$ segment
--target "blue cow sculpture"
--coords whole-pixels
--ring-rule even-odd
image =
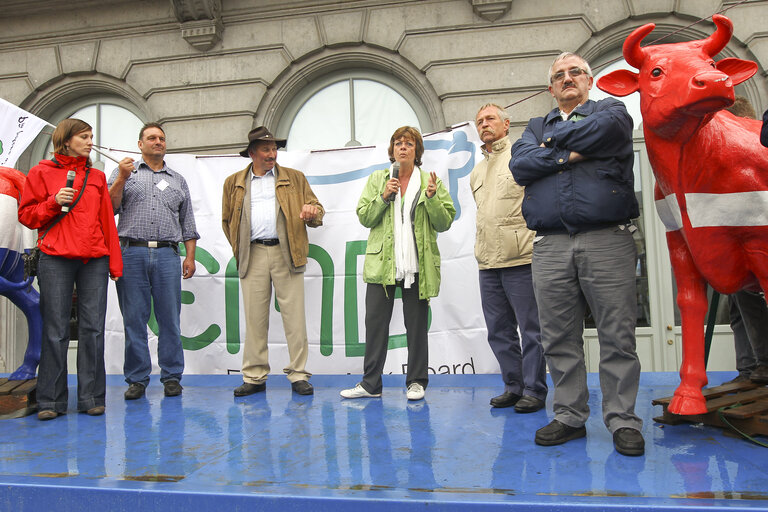
[[[29,339],[23,362],[9,378],[11,380],[23,380],[35,378],[36,372],[40,357],[42,329],[42,321],[39,304],[40,300],[39,293],[31,285],[34,277],[23,280],[24,268],[22,254],[34,246],[35,239],[34,232],[21,225],[18,221],[18,205],[26,178],[24,174],[15,169],[0,167],[0,294],[6,297],[25,314],[28,324]]]

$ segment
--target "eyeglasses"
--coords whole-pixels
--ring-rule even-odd
[[[572,77],[577,77],[583,74],[588,73],[583,69],[578,67],[574,67],[564,71],[560,71],[551,76],[551,82],[554,83],[560,82],[564,80],[566,76],[566,73]]]

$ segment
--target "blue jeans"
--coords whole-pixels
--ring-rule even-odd
[[[158,363],[161,369],[161,382],[181,379],[184,367],[184,359],[180,331],[181,287],[181,261],[175,249],[169,247],[155,248],[124,246],[122,250],[123,264],[123,275],[116,283],[120,309],[123,317],[125,340],[124,375],[127,383],[149,384],[151,369],[151,358],[148,345],[147,326],[153,304],[159,330],[158,341]]]
[[[108,257],[90,259],[86,264],[80,260],[48,255],[41,252],[38,269],[38,280],[40,291],[40,306],[43,324],[42,344],[37,386],[37,398],[40,410],[53,410],[59,413],[67,412],[68,395],[67,382],[67,354],[70,338],[70,318],[73,290],[77,287],[78,337],[77,358],[78,396],[77,409],[83,411],[105,404],[106,381],[104,359],[104,331],[106,310],[108,275]]]
[[[504,268],[479,270],[479,277],[482,307],[488,333],[488,342],[499,363],[501,375],[505,385],[505,391],[520,395],[526,395],[545,400],[547,395],[546,368],[540,334],[539,317],[533,286],[531,264]],[[518,331],[518,324],[522,338],[522,344]]]

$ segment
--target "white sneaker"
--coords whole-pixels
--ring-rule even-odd
[[[407,400],[419,400],[423,399],[425,395],[425,391],[422,385],[418,383],[414,382],[408,386],[407,393]]]
[[[349,399],[362,398],[368,398],[381,397],[381,393],[375,394],[369,393],[363,388],[361,384],[357,384],[354,388],[346,389],[340,392],[341,397]]]

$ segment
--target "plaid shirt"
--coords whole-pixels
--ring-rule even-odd
[[[145,241],[157,241],[178,242],[201,238],[196,228],[189,189],[183,176],[171,169],[163,161],[163,168],[155,173],[142,159],[135,163],[136,170],[131,173],[125,184],[121,205],[117,212],[119,216],[118,231],[119,237]],[[118,175],[117,167],[112,173],[108,182],[111,187]]]

